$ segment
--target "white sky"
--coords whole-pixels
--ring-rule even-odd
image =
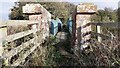
[[[64,0],[64,1],[73,3],[77,5],[78,4],[81,2],[90,2],[95,4],[96,6],[97,4],[98,9],[104,9],[106,7],[114,9],[117,9],[118,7],[118,3],[120,0]],[[13,5],[14,7],[14,2],[19,1],[17,0],[0,0],[0,21],[1,19],[4,20],[8,20],[8,16],[10,12],[10,7],[11,9]],[[58,1],[60,0],[56,0]],[[26,0],[26,1],[27,1],[28,0]]]

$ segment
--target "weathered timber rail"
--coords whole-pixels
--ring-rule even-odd
[[[120,29],[119,25],[120,23],[118,22],[93,22],[95,23],[90,23],[88,24],[97,26],[97,34],[96,32],[92,32],[93,34],[98,36],[98,41],[101,42],[103,40],[101,39],[105,37],[105,39],[119,39],[119,38],[107,35],[103,34],[101,28],[102,27],[107,27],[115,29]]]
[[[93,26],[97,26],[97,30],[96,28],[97,32],[92,32],[94,31],[86,32],[88,33],[81,35],[83,36],[87,34],[91,34],[99,36],[102,38],[103,37],[104,39],[104,37],[108,39],[113,38],[111,36],[103,34],[100,32],[102,31],[100,27],[107,27],[115,29],[120,29],[119,24],[119,22],[90,22],[92,23],[88,23],[82,27],[80,28],[86,28],[88,26],[92,25]]]

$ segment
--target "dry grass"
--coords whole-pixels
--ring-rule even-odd
[[[54,59],[56,51],[54,50],[56,50],[55,47],[50,44],[50,42],[47,42],[48,43],[41,44],[36,50],[33,55],[31,60],[30,61],[29,65],[32,66],[53,66],[54,65],[55,67],[56,63],[54,60]],[[54,39],[55,38],[49,40],[51,41],[52,40],[53,42]]]
[[[78,58],[83,61],[79,63],[83,63],[80,65],[84,65],[87,66],[85,65],[92,66],[90,65],[103,66],[101,65],[110,66],[120,66],[120,43],[116,40],[105,40],[101,43],[100,44],[99,42],[95,40],[93,41],[92,42],[89,49],[86,49],[83,51],[82,52],[80,55],[82,57]]]

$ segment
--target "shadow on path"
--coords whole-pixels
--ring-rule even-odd
[[[64,29],[62,31],[58,32],[58,35],[57,33],[56,37],[59,41],[59,43],[58,43],[55,45],[53,45],[57,48],[55,49],[60,52],[62,56],[62,59],[59,60],[61,61],[56,63],[58,63],[58,66],[72,66],[77,65],[79,64],[75,62],[77,62],[75,58],[74,60],[72,53],[73,54],[71,50],[70,40],[70,36],[69,32]]]

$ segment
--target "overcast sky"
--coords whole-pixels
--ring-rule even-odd
[[[81,2],[90,2],[95,4],[96,6],[97,4],[98,9],[104,9],[106,7],[114,9],[117,9],[118,8],[118,4],[119,0],[98,0],[100,1],[96,0],[65,0],[63,1],[74,3],[76,5],[80,3]],[[11,9],[13,5],[14,7],[14,2],[18,1],[16,0],[0,0],[0,20],[4,20],[2,21],[8,20],[8,16],[10,12],[10,7]],[[26,0],[26,1],[27,1],[28,0]]]

